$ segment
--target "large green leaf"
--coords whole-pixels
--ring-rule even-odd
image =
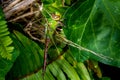
[[[120,23],[120,2],[119,0],[87,0],[81,3],[80,1],[77,2],[72,6],[68,9],[64,16],[65,20],[65,25],[66,23],[67,28],[64,29],[66,35],[68,39],[73,41],[74,42],[95,52],[96,54],[96,55],[90,54],[92,53],[88,54],[87,52],[81,51],[72,47],[71,46],[71,50],[76,60],[77,59],[79,61],[84,61],[88,57],[93,58],[107,64],[112,65],[119,67],[120,67],[120,49],[119,51],[120,43]],[[98,54],[101,56],[95,56],[98,55]]]

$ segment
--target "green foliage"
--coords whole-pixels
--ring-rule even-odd
[[[15,31],[14,30],[14,34],[15,35],[11,36],[14,40],[13,41],[17,44],[18,50],[19,48],[20,54],[18,58],[17,58],[14,64],[14,65],[11,70],[10,73],[11,77],[10,75],[9,80],[12,79],[14,79],[19,78],[28,74],[32,73],[38,69],[38,71],[40,67],[40,70],[43,64],[43,52],[39,46],[34,42],[30,39],[27,38],[19,32]]]
[[[4,18],[4,17],[1,7],[0,10],[0,55],[2,58],[6,58],[10,60],[12,57],[11,51],[12,52],[14,48],[13,46],[9,46],[12,44],[12,41],[10,37],[9,36],[9,32],[7,27],[6,22]]]
[[[20,78],[24,80],[25,79],[32,80],[36,79],[38,80],[42,80],[43,76],[42,75],[43,56],[43,51],[35,42],[28,38],[24,36],[24,35],[17,31],[14,31],[14,35],[11,36],[11,37],[18,48],[20,52],[20,54],[18,58],[16,60],[13,67],[12,68],[9,72],[6,79],[11,80],[15,79],[19,79]],[[81,63],[77,64],[74,65],[75,60],[71,57],[69,52],[67,57],[66,55],[66,59],[62,56],[61,56],[56,60],[55,60],[47,66],[46,72],[44,78],[46,79],[44,80],[49,80],[49,77],[52,80],[56,80],[57,77],[57,80],[66,80],[71,79],[76,80],[80,80],[79,74],[80,76],[85,75],[83,79],[82,77],[82,80],[86,80],[86,79],[90,80],[90,77],[87,71],[85,71],[82,73],[80,73],[78,72],[82,66],[83,66],[85,65]],[[77,69],[73,66],[78,66]],[[31,75],[28,77],[26,76]],[[52,52],[52,53],[56,54],[53,52]],[[50,55],[53,56],[55,55]]]
[[[11,54],[12,54],[12,59],[10,60],[5,59],[1,57],[0,60],[0,80],[5,80],[5,77],[6,75],[12,67],[14,62],[18,56],[19,55],[19,51],[18,46],[15,39],[13,38],[12,38],[13,40],[13,44],[10,46],[14,46],[15,48]],[[10,35],[12,35],[11,33]],[[15,37],[15,36],[14,35],[14,37]]]
[[[9,60],[2,58],[0,58],[0,80],[5,80],[5,77],[9,71],[12,67],[14,62],[18,56],[19,54],[19,49],[17,48],[17,44],[15,43],[13,43],[15,47],[14,51],[12,53],[12,58],[13,59]]]
[[[71,50],[76,60],[80,61],[84,61],[85,60],[89,57],[104,63],[106,64],[113,65],[119,67],[120,67],[120,57],[119,53],[120,53],[119,49],[120,45],[119,46],[120,38],[120,26],[119,28],[120,22],[120,18],[118,18],[120,15],[120,1],[118,0],[114,1],[110,0],[87,0],[82,3],[81,2],[81,1],[76,2],[75,4],[68,9],[64,16],[65,20],[64,23],[65,23],[67,27],[64,30],[66,35],[69,40],[71,40],[76,43],[94,51],[95,52],[100,54],[101,55],[107,56],[109,58],[104,59],[103,57],[99,57],[90,53],[84,52],[86,51],[81,51],[72,47],[71,47],[70,51]]]
[[[0,80],[5,80],[5,77],[8,72],[12,66],[14,62],[19,54],[19,50],[17,49],[16,44],[13,43],[12,45],[12,41],[13,42],[11,38],[10,37],[11,34],[10,33],[8,30],[5,19],[4,20],[4,15],[1,8],[0,9]],[[15,46],[15,50],[14,47],[13,46]]]
[[[44,10],[48,12],[49,14],[54,13],[57,13],[61,15],[61,17],[64,13],[67,7],[64,6],[64,0],[47,0],[43,1],[43,7],[44,5],[43,10]],[[50,16],[51,15],[49,15],[49,16]]]
[[[51,18],[50,14],[56,13],[58,14],[64,19],[63,22],[65,26],[63,31],[65,32],[65,35],[61,35],[67,38],[69,42],[71,40],[72,41],[70,45],[74,46],[72,47],[69,46],[68,52],[64,52],[64,55],[58,55],[63,52],[62,51],[63,49],[57,44],[56,43],[49,48],[48,53],[48,57],[47,62],[48,62],[45,74],[44,76],[42,75],[43,71],[42,72],[44,56],[43,58],[44,52],[44,44],[39,44],[41,43],[36,42],[25,36],[19,28],[17,28],[10,33],[8,31],[5,20],[3,18],[3,14],[1,10],[0,13],[0,23],[1,21],[0,28],[0,56],[1,54],[0,61],[0,80],[4,80],[4,79],[6,75],[6,80],[13,80],[17,79],[26,80],[44,80],[57,80],[91,80],[95,79],[90,70],[89,72],[84,63],[82,62],[89,59],[93,59],[112,66],[120,67],[120,53],[119,55],[120,49],[119,51],[120,43],[119,45],[120,39],[120,27],[119,29],[120,23],[119,24],[120,20],[119,18],[120,14],[120,1],[118,0],[78,0],[74,3],[71,3],[75,1],[73,0],[42,0],[43,2],[43,9],[42,13],[43,15],[50,24],[49,27],[52,28],[49,32],[50,32],[50,37],[53,38],[57,36],[53,36],[54,31],[56,28],[57,22]],[[79,49],[80,45],[81,46],[85,47],[84,51]],[[109,78],[105,77],[104,77],[100,79],[103,80],[110,80]],[[89,53],[88,49],[95,52],[95,54]],[[95,64],[94,67],[97,66],[98,68],[98,64]],[[10,46],[14,46],[15,50]],[[63,39],[62,44],[65,43]],[[11,59],[12,60],[7,60],[7,59]],[[13,45],[12,43],[13,40]],[[63,46],[66,44],[62,45]],[[6,59],[3,58],[8,58]]]

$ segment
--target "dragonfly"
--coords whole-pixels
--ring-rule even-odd
[[[57,49],[57,43],[62,43],[68,46],[71,46],[78,49],[79,50],[86,51],[105,60],[111,60],[113,59],[108,57],[93,51],[82,46],[76,43],[72,42],[72,41],[67,39],[65,35],[63,30],[64,26],[62,22],[61,21],[61,17],[59,16],[62,16],[54,13],[51,13],[51,15],[48,11],[43,8],[43,4],[38,7],[41,9],[39,9],[42,14],[41,13],[42,17],[41,19],[45,21],[42,21],[46,23],[40,23],[40,25],[36,25],[34,24],[38,21],[30,21],[26,27],[25,27],[24,31],[34,40],[38,41],[42,43],[44,43],[45,47],[44,48],[44,60],[43,64],[44,62],[43,67],[43,75],[45,74],[47,63],[47,59],[48,49],[49,49],[51,45],[55,45],[56,49]],[[49,18],[46,17],[46,14],[42,13],[45,11],[47,14],[48,17],[49,15]],[[68,50],[64,50],[62,51],[66,51]],[[58,51],[59,53],[59,50],[57,50]]]
[[[112,59],[108,57],[93,51],[82,46],[67,39],[65,35],[63,30],[64,26],[64,25],[61,20],[61,15],[56,13],[48,13],[50,12],[45,9],[44,10],[43,3],[39,2],[35,2],[34,5],[35,7],[37,6],[38,10],[36,10],[36,7],[35,10],[37,11],[32,10],[34,9],[32,8],[31,7],[31,12],[27,13],[28,14],[23,15],[9,21],[16,21],[22,18],[25,18],[26,17],[34,14],[35,16],[37,15],[36,19],[33,18],[29,20],[29,23],[27,20],[28,23],[24,29],[25,32],[34,40],[39,41],[39,42],[44,44],[45,45],[44,48],[44,55],[43,74],[43,76],[46,70],[47,63],[47,59],[48,49],[49,49],[51,45],[55,45],[55,46],[59,54],[60,52],[57,48],[57,43],[62,43],[66,45],[69,46],[71,46],[78,49],[78,50],[82,50],[90,53],[103,59],[107,60]],[[22,2],[24,1],[18,3],[19,5],[17,7],[18,9],[18,7],[22,9],[23,5],[22,7],[20,4],[24,3],[24,6],[28,6],[34,2],[36,0],[24,0],[27,2],[29,2],[29,4],[25,4],[25,2]],[[7,9],[5,9],[3,10],[8,12],[8,15],[6,12],[6,18],[9,18],[12,14],[9,14],[9,12],[13,12],[14,14],[14,10],[16,10],[16,7],[11,7],[13,8],[11,10]],[[68,51],[64,49],[68,49],[70,48],[66,48],[66,46],[63,48],[63,52],[64,51]],[[18,10],[15,12],[19,12],[19,10]],[[47,17],[48,15],[49,17],[49,18]],[[62,52],[61,56],[63,54]],[[10,11],[7,11],[8,10]]]

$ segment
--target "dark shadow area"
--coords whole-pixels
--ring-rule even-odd
[[[102,71],[103,77],[110,77],[111,79],[112,80],[120,80],[120,68],[119,68],[112,66],[107,65],[100,63],[99,64],[99,65]]]

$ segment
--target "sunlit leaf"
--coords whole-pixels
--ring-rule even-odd
[[[14,40],[12,46],[16,47],[15,48],[13,52],[10,54],[12,54],[12,58],[13,59],[9,60],[2,58],[0,58],[0,80],[5,80],[5,77],[6,75],[12,67],[14,63],[14,62],[19,55],[19,50],[17,46],[17,42],[16,44],[17,41],[12,37],[12,33],[11,36],[11,38]],[[9,47],[11,51],[11,49],[13,47]],[[9,50],[8,47],[7,49]]]
[[[1,55],[3,59],[4,58],[11,60],[12,56],[11,52],[13,51],[14,47],[9,45],[13,44],[12,43],[12,40],[9,35],[9,33],[6,22],[4,18],[4,17],[1,7],[0,9],[0,57]]]

